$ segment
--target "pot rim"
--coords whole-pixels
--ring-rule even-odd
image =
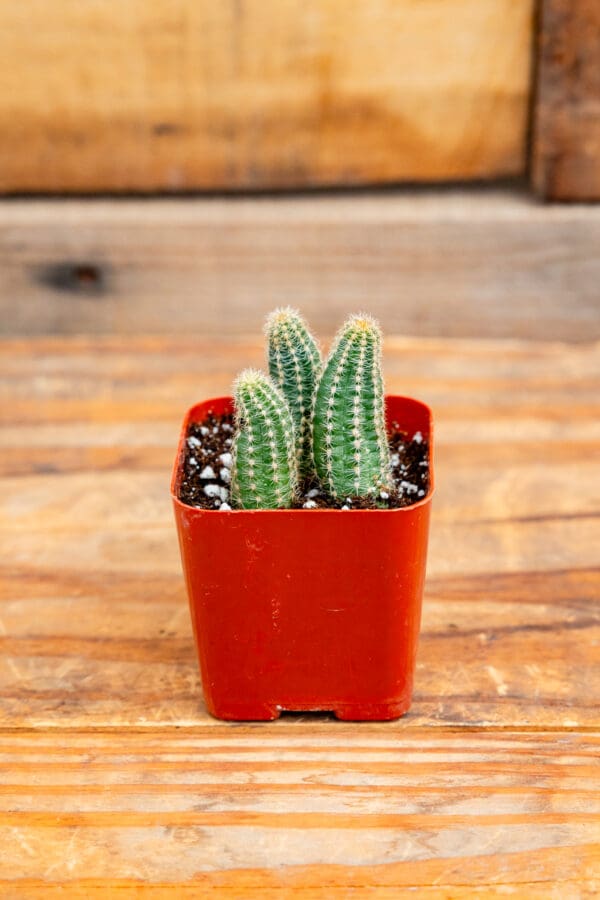
[[[208,398],[195,404],[187,410],[182,423],[175,459],[172,471],[170,490],[173,503],[178,508],[192,512],[197,515],[233,515],[240,516],[283,515],[294,516],[299,514],[324,515],[337,515],[343,510],[335,509],[288,509],[290,508],[256,510],[234,509],[223,511],[219,509],[208,509],[192,506],[182,501],[178,495],[178,489],[188,427],[194,412],[199,407],[213,403],[219,405],[234,403],[232,397],[225,395],[220,397]],[[372,515],[408,513],[430,503],[435,491],[433,456],[434,438],[434,427],[432,410],[426,403],[413,397],[395,394],[385,394],[385,400],[407,401],[421,407],[429,422],[429,487],[426,496],[408,506],[392,509],[354,509],[342,511],[352,515]]]

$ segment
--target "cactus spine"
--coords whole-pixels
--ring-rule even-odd
[[[351,316],[338,333],[315,393],[313,410],[312,431],[314,462],[317,473],[326,488],[334,497],[374,495],[390,485],[391,475],[389,448],[386,434],[381,353],[381,331],[375,320],[367,316]]]
[[[321,356],[317,343],[309,331],[305,322],[298,312],[288,307],[276,310],[268,316],[265,327],[268,343],[268,361],[271,378],[279,387],[289,406],[294,423],[296,438],[296,458],[300,476],[310,475],[313,470],[310,417],[315,386],[321,367]]]
[[[281,393],[263,372],[248,369],[241,373],[234,386],[234,402],[237,426],[233,446],[232,481],[232,499],[237,506],[244,509],[272,509],[290,506],[297,486],[297,474],[295,456],[294,428],[290,411]]]

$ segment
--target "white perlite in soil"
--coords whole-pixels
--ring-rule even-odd
[[[189,505],[210,509],[228,511],[232,508],[230,503],[231,470],[233,463],[232,453],[227,448],[231,447],[232,439],[219,432],[232,434],[233,426],[227,422],[219,422],[214,418],[206,425],[194,425],[194,434],[187,435],[186,444],[188,451],[185,463],[185,473],[193,494],[181,497]],[[375,500],[380,508],[397,508],[414,504],[427,495],[429,460],[417,457],[427,452],[426,447],[421,450],[424,440],[422,432],[417,431],[410,440],[398,431],[390,438],[392,451],[390,456],[393,483],[391,489],[381,490]],[[304,486],[304,491],[296,501],[293,508],[310,510],[336,507],[330,502],[320,486],[314,483]],[[345,497],[337,509],[345,511],[361,509],[361,502],[359,498]],[[197,457],[204,457],[203,463],[199,463]]]
[[[213,497],[218,498],[221,502],[226,502],[229,498],[229,493],[226,487],[214,484],[209,484],[204,487],[204,493],[209,497]]]

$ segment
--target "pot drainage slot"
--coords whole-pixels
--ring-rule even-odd
[[[280,718],[293,719],[297,719],[301,717],[304,719],[319,720],[335,719],[335,714],[333,710],[313,710],[309,709],[303,710],[291,710],[281,709]]]

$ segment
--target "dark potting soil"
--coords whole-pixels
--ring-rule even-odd
[[[389,441],[392,464],[393,488],[371,499],[359,498],[352,496],[338,500],[331,497],[314,478],[303,481],[292,508],[318,509],[393,509],[409,506],[425,497],[429,487],[429,445],[419,431],[410,436],[394,421]],[[210,415],[202,423],[191,423],[188,429],[179,499],[188,505],[208,509],[230,509],[230,476],[234,427],[232,414]]]

